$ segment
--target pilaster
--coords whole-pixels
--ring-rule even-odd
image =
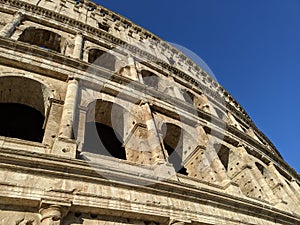
[[[22,21],[24,17],[24,14],[20,12],[17,12],[14,16],[12,20],[13,21],[11,21],[4,26],[0,32],[0,36],[2,37],[6,37],[7,38],[11,37],[14,31],[17,27]]]
[[[54,143],[52,150],[52,153],[59,155],[75,158],[76,156],[76,143],[73,136],[74,130],[75,117],[77,106],[77,97],[79,85],[77,80],[75,79],[69,79],[67,89],[66,95],[63,108],[61,120],[59,130],[58,136]]]
[[[77,59],[81,59],[82,55],[83,47],[83,42],[84,44],[83,39],[84,39],[82,34],[81,33],[77,33],[79,34],[76,34],[74,43],[73,58]]]

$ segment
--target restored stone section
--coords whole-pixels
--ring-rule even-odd
[[[189,176],[205,181],[209,183],[223,184],[227,184],[230,180],[227,175],[226,172],[225,165],[223,165],[217,153],[220,149],[217,147],[210,144],[204,146],[204,148],[199,147],[194,153],[187,163],[188,172]]]
[[[265,195],[267,200],[269,200],[271,203],[276,204],[279,202],[277,197],[276,197],[274,193],[267,182],[265,177],[268,172],[266,170],[263,165],[258,162],[256,162],[251,165],[252,169],[252,173],[256,180],[259,184],[262,190]]]
[[[201,95],[197,96],[194,97],[193,101],[196,107],[200,110],[202,110],[206,112],[210,113],[212,109],[211,110],[210,104],[206,96],[202,93]]]
[[[132,57],[128,57],[127,62],[128,60],[128,64],[120,69],[118,73],[122,76],[130,78],[132,80],[139,80],[138,73],[136,69],[135,61]]]
[[[233,126],[239,130],[243,132],[244,131],[241,126],[233,115],[229,112],[228,113],[228,122],[227,120],[228,125]]]

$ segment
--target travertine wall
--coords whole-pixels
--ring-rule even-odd
[[[30,1],[0,0],[0,105],[15,104],[28,106],[43,116],[43,135],[40,142],[19,138],[13,134],[0,136],[0,224],[61,224],[65,225],[117,223],[122,224],[259,224],[300,224],[300,179],[298,174],[284,162],[276,148],[256,127],[239,104],[211,77],[178,50],[119,15],[89,1],[53,0],[34,0]]]

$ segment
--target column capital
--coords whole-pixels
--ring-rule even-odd
[[[40,209],[39,212],[41,215],[41,225],[56,224],[55,221],[61,221],[62,218],[67,215],[68,212],[71,205],[71,203],[64,203],[53,201],[47,202],[49,201],[42,201],[40,205]]]

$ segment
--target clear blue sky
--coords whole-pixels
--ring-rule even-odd
[[[300,0],[188,0],[184,1],[174,0],[154,0],[150,1],[132,0],[93,0],[96,2],[126,17],[167,41],[181,45],[193,51],[205,61],[213,72],[219,82],[235,97],[248,113],[259,129],[265,133],[278,149],[286,160],[296,171],[300,172],[300,156],[299,152],[300,130],[300,119],[299,115],[300,105],[300,47]]]

